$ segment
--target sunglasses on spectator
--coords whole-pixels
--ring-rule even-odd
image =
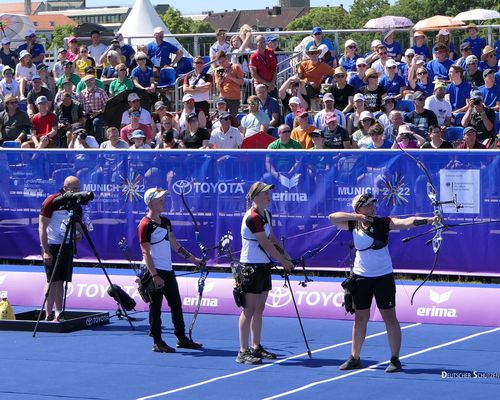
[[[125,72],[128,70],[126,69],[120,69],[117,71],[121,72]]]
[[[354,45],[349,45],[351,46],[347,46],[347,48],[351,49],[355,49],[358,47]]]
[[[138,58],[137,61],[145,61],[148,59],[146,58]]]
[[[408,58],[412,58],[415,56],[413,54],[409,54],[405,56]]]
[[[428,74],[427,71],[421,71],[416,74],[418,75],[427,75]]]
[[[7,105],[12,104],[18,104],[18,101],[16,100],[12,101],[7,102]]]
[[[73,40],[68,43],[77,43],[77,41],[75,40]]]
[[[281,133],[286,134],[287,133],[291,133],[291,130],[283,130],[278,133]]]
[[[315,33],[314,36],[317,36],[322,35],[322,32],[317,32],[319,33]]]
[[[334,75],[335,78],[345,78],[345,74],[337,74],[339,75]]]
[[[85,50],[81,50],[80,53],[86,53],[89,51]]]
[[[367,65],[365,64],[361,64],[357,65],[357,67],[367,67]]]
[[[380,52],[377,54],[382,55],[386,55],[389,53],[385,52]]]
[[[388,69],[396,69],[396,66],[391,66],[389,67],[385,67]]]
[[[374,75],[371,75],[366,78],[368,79],[374,79],[372,78],[378,79],[378,76]]]
[[[372,119],[370,118],[366,118],[362,119],[362,122],[372,122]]]
[[[195,64],[203,64],[203,61],[196,61]]]

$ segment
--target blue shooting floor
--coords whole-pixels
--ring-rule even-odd
[[[389,355],[384,323],[371,321],[362,354],[365,370],[339,371],[338,366],[349,355],[352,322],[316,319],[303,319],[304,325],[314,357],[308,358],[297,320],[293,318],[265,318],[263,342],[266,347],[279,354],[279,359],[260,366],[243,366],[235,363],[237,344],[237,316],[199,315],[194,332],[194,337],[205,345],[203,351],[180,350],[175,354],[152,353],[146,313],[136,314],[135,331],[131,330],[127,322],[113,317],[110,324],[93,329],[64,334],[40,333],[33,339],[31,332],[0,332],[0,360],[2,367],[0,378],[0,400],[35,399],[137,399],[142,398],[208,400],[283,398],[292,399],[378,399],[390,397],[394,399],[451,398],[457,399],[496,398],[500,392],[500,328],[411,324],[403,324],[403,344],[401,353],[404,372],[386,375],[383,363]],[[163,318],[165,327],[164,340],[174,346],[169,313],[164,313]],[[449,375],[471,373],[471,377],[442,378],[445,373]],[[497,375],[486,377],[474,377],[474,372]],[[186,324],[190,323],[191,315],[186,314]]]

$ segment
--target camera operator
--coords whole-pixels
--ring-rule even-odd
[[[84,149],[88,149],[99,148],[99,145],[97,141],[94,137],[89,135],[85,129],[81,124],[78,123],[73,125],[71,131],[67,133],[68,148],[73,149],[77,149],[81,150]]]
[[[221,97],[223,97],[227,105],[229,111],[231,115],[236,116],[238,113],[240,105],[241,93],[241,88],[244,83],[244,74],[240,65],[238,64],[232,64],[224,51],[220,51],[215,55],[219,66],[216,70],[215,80],[217,89]]]
[[[470,126],[474,128],[477,133],[477,140],[480,142],[495,137],[495,112],[484,105],[481,92],[478,90],[472,90],[467,105],[467,109],[461,121],[461,124],[464,128]]]
[[[64,282],[72,282],[74,244],[73,238],[68,235],[67,241],[64,244],[63,241],[69,216],[69,211],[73,210],[78,216],[82,216],[82,209],[80,205],[64,199],[64,195],[79,192],[80,190],[80,182],[78,178],[74,176],[68,176],[65,180],[61,191],[51,195],[46,198],[42,205],[39,217],[39,238],[43,255],[42,255],[48,284],[52,275],[58,253],[61,249],[61,256],[60,261],[47,297],[46,306],[46,321],[54,320],[59,321],[61,317],[64,295]],[[82,237],[79,225],[77,223],[75,238],[78,242]],[[54,304],[56,309],[54,314],[53,312]]]

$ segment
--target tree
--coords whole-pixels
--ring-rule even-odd
[[[48,48],[53,50],[64,46],[64,38],[66,37],[73,36],[74,34],[74,26],[68,24],[68,25],[55,26],[52,37],[52,41],[49,47]]]

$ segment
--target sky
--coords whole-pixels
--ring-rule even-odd
[[[152,4],[169,4],[173,7],[180,10],[184,14],[200,14],[204,11],[222,12],[225,10],[232,10],[233,8],[242,9],[263,9],[266,7],[272,7],[278,4],[278,0],[254,0],[250,2],[240,0],[238,6],[225,0],[173,0],[152,0]],[[87,7],[116,6],[133,6],[134,0],[87,0]],[[329,5],[332,6],[339,6],[341,3],[347,10],[354,0],[310,0],[311,7],[317,7]],[[0,0],[0,4],[3,3],[18,2],[17,0]]]

